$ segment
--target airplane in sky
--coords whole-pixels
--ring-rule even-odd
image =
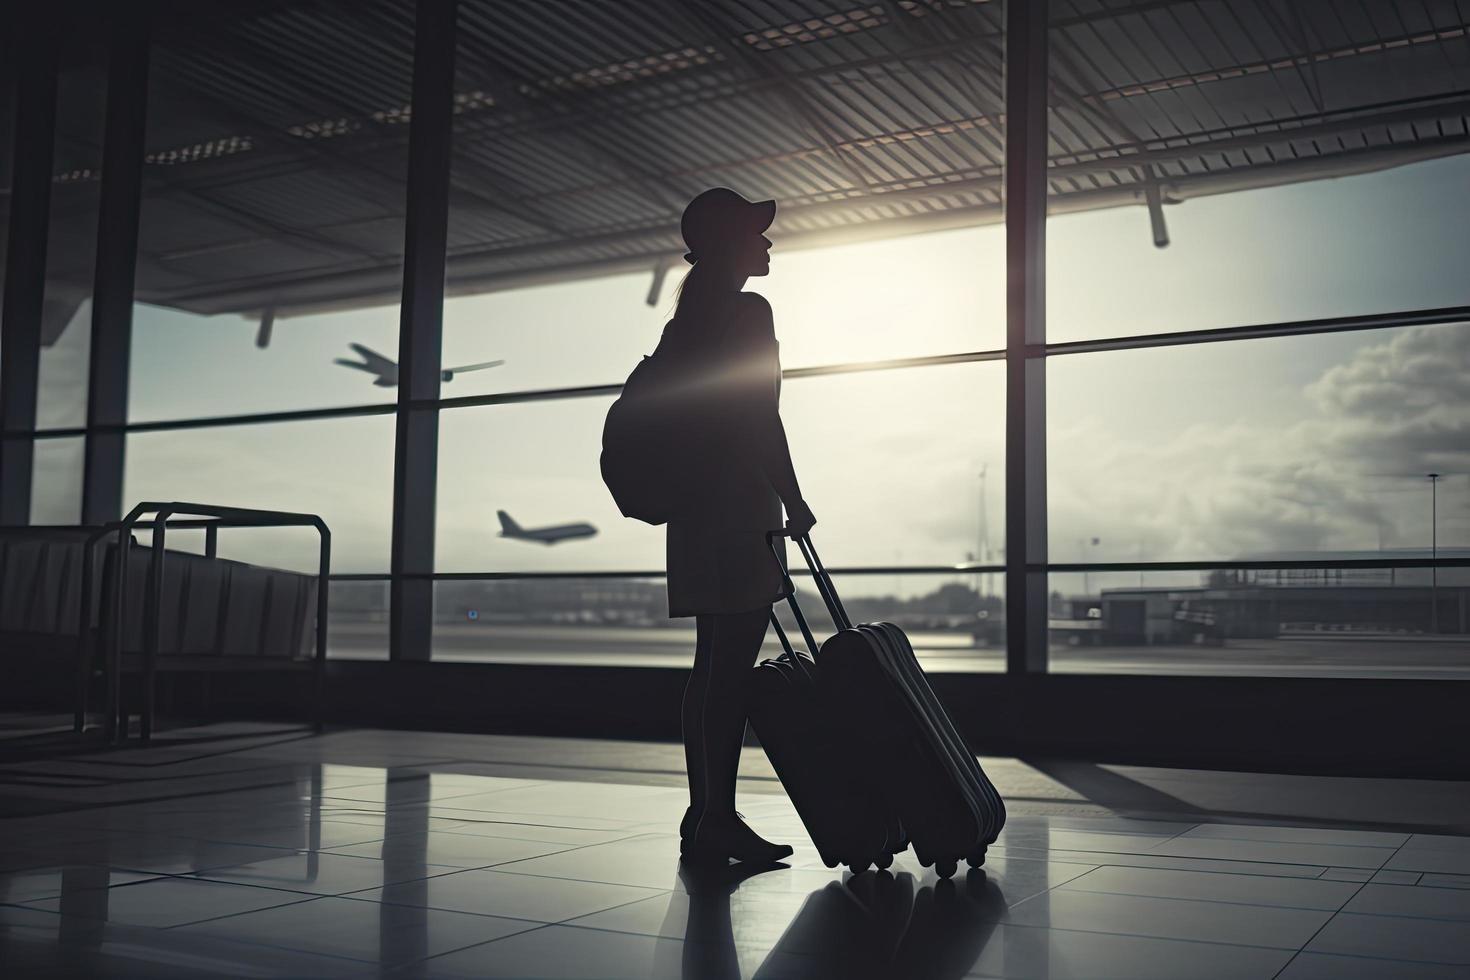
[[[397,363],[361,344],[351,343],[348,345],[364,360],[360,362],[342,358],[335,358],[334,363],[376,375],[373,385],[381,387],[395,387],[399,379],[399,367]],[[504,360],[495,360],[480,363],[446,368],[440,371],[441,382],[450,382],[455,374],[494,367],[504,364]]]
[[[561,541],[594,536],[598,533],[595,527],[587,523],[577,523],[535,528],[523,528],[502,509],[496,512],[502,528],[500,537],[512,539],[538,542],[548,545],[556,544]]]

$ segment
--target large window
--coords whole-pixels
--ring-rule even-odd
[[[947,663],[1000,664],[1000,576],[936,575],[935,568],[1000,561],[1003,487],[1004,370],[997,362],[905,367],[903,359],[953,357],[1003,349],[1005,282],[1000,193],[1000,4],[932,12],[898,7],[875,16],[836,11],[817,28],[766,7],[629,5],[568,15],[548,8],[534,31],[513,8],[483,0],[460,3],[442,396],[471,401],[440,412],[436,538],[436,592],[435,656],[442,659],[560,658],[604,663],[613,654],[686,662],[692,644],[689,622],[669,622],[663,584],[656,578],[578,578],[579,573],[662,571],[665,532],[620,517],[597,472],[601,427],[612,395],[565,397],[559,389],[617,385],[657,343],[687,269],[676,231],[682,206],[703,188],[720,185],[779,201],[771,276],[747,284],[772,302],[784,368],[783,414],[803,489],[818,515],[825,559],[845,569],[844,592],[853,606],[937,631],[924,649],[987,651]],[[523,529],[587,522],[597,534],[550,545],[504,533],[500,512]],[[963,222],[915,194],[939,169],[956,185],[947,200],[974,218]],[[930,31],[973,34],[976,50],[910,56]],[[859,222],[840,214],[843,197],[892,191]],[[895,99],[923,105],[925,150],[910,145],[918,131],[895,114]],[[841,62],[863,58],[862,78],[842,74]],[[881,369],[850,372],[840,366],[865,362]]]
[[[1047,26],[1045,225],[1044,337],[1007,351],[1008,302],[1005,150],[1016,109],[1005,101],[1005,3],[905,3],[801,10],[763,3],[555,5],[459,0],[448,132],[448,216],[442,337],[417,336],[441,357],[439,391],[414,392],[404,444],[395,445],[404,246],[406,200],[435,200],[432,138],[412,194],[406,180],[414,108],[415,17],[439,24],[431,4],[300,2],[198,6],[153,26],[127,414],[125,499],[183,499],[320,512],[334,529],[333,655],[386,657],[390,595],[404,596],[411,656],[429,629],[438,659],[684,663],[690,624],[666,619],[663,531],[620,517],[598,474],[601,423],[622,379],[658,342],[685,272],[678,214],[700,189],[721,185],[778,202],[771,275],[748,285],[771,300],[785,371],[782,412],[821,548],[856,616],[906,624],[930,669],[1000,670],[1007,634],[1004,582],[1007,491],[1042,504],[1047,546],[1029,581],[1046,592],[1048,670],[1444,676],[1463,670],[1470,546],[1470,155],[1466,153],[1464,16],[1451,5],[1051,0]],[[89,356],[105,74],[102,58],[75,55],[61,71],[32,519],[76,521],[82,476]],[[235,531],[220,538],[224,555],[295,568],[314,567],[315,544],[306,532]],[[401,549],[407,580],[435,579],[432,625],[422,590],[390,588],[395,484],[406,493],[399,510],[435,550]],[[1019,473],[1006,471],[1008,414],[1046,454]],[[1006,391],[1007,357],[1028,362],[1046,395]],[[591,528],[549,546],[534,532],[565,523]]]
[[[412,49],[412,6],[375,1],[348,5],[325,2],[201,9],[156,24],[150,50],[148,107],[127,416],[136,429],[127,435],[124,507],[142,500],[177,500],[319,513],[332,530],[332,570],[346,575],[387,575],[392,517],[394,426],[391,412],[350,410],[395,401]],[[329,593],[331,656],[387,656],[387,580],[333,582]],[[307,572],[317,568],[317,537],[310,529],[222,530],[218,544],[221,556]],[[269,422],[272,413],[344,409],[346,418]],[[196,420],[239,415],[266,417],[248,424],[198,425]],[[200,549],[203,536],[180,531],[170,546]]]
[[[1413,3],[1303,5],[1278,18],[1279,7],[1250,0],[1241,4],[1057,4],[1050,34],[1051,212],[1047,230],[1047,399],[1047,499],[1050,562],[1048,617],[1052,670],[1094,672],[1463,676],[1466,586],[1463,568],[1425,569],[1422,562],[1470,556],[1470,325],[1418,312],[1469,304],[1465,121],[1448,103],[1470,82],[1470,68],[1450,38],[1463,35],[1463,18],[1448,7]],[[1303,320],[1386,317],[1392,328],[1332,333]],[[1180,331],[1219,331],[1187,346],[1155,346]],[[1230,328],[1271,325],[1259,339],[1231,339]]]
[[[1432,542],[1430,473],[1438,471],[1438,545],[1470,545],[1470,324],[1455,324],[1056,356],[1048,359],[1048,491],[1051,559],[1058,562],[1226,560],[1277,552],[1429,549]]]
[[[971,363],[788,378],[783,387],[782,411],[804,492],[818,514],[824,559],[836,567],[886,569],[882,575],[844,575],[844,597],[863,615],[911,622],[926,630],[920,654],[951,669],[1000,669],[1004,658],[999,575],[943,577],[915,573],[926,567],[999,562],[1004,510],[1003,455],[1004,375],[1000,363]],[[446,410],[441,414],[436,562],[439,571],[462,574],[661,570],[665,532],[621,517],[601,481],[598,466],[602,422],[612,398],[598,395]],[[440,582],[436,595],[435,656],[442,659],[625,659],[639,642],[631,629],[657,629],[648,656],[688,658],[687,623],[670,623],[661,580],[532,579]],[[505,534],[500,512],[524,529],[589,522],[598,534],[549,546]],[[809,254],[840,268],[869,245]],[[778,334],[797,337],[811,319],[782,318]],[[512,615],[519,602],[545,612],[519,621]],[[805,600],[815,619],[825,618],[809,590]],[[607,280],[609,297],[620,294],[618,280]],[[576,292],[590,293],[595,281],[578,285]],[[552,289],[527,290],[557,300]]]
[[[1470,82],[1461,42],[1464,18],[1452,5],[1414,2],[1322,3],[1281,8],[1269,1],[1162,3],[1131,0],[1103,5],[1053,0],[1049,55],[1052,218],[1047,229],[1047,335],[1053,342],[1432,308],[1470,302],[1465,266],[1470,160],[1463,152],[1465,121],[1454,105]]]
[[[148,119],[129,395],[129,419],[148,420],[255,413],[392,401],[395,395],[398,322],[412,50],[412,6],[373,0],[349,5],[326,2],[205,8],[158,22],[150,52]],[[356,369],[333,363],[339,358],[377,370]]]

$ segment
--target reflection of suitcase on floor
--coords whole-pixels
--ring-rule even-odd
[[[859,757],[860,747],[823,689],[815,663],[806,651],[795,651],[773,613],[772,623],[786,651],[779,657],[761,662],[751,673],[748,701],[749,719],[822,858],[829,868],[846,863],[856,874],[872,864],[886,868],[907,845],[900,822]],[[789,601],[809,648],[816,646],[787,579]]]
[[[904,632],[888,622],[853,626],[808,536],[795,539],[812,571],[817,588],[840,631],[821,645],[816,658],[826,695],[858,722],[853,728],[873,769],[873,782],[882,787],[922,865],[933,865],[943,878],[953,874],[960,859],[978,867],[1005,823],[1004,803],[956,729],[926,679]]]
[[[848,980],[932,980],[970,976],[1007,907],[1004,892],[981,871],[972,871],[956,882],[931,882],[920,887],[911,874],[901,871],[894,875],[861,875],[814,890],[753,975],[754,980],[821,977]]]

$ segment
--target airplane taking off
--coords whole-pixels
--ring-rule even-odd
[[[399,382],[399,367],[397,363],[361,344],[351,343],[348,345],[364,360],[360,362],[342,358],[334,359],[334,363],[376,375],[373,385],[381,387],[395,387]],[[443,369],[440,373],[441,381],[448,382],[452,380],[456,373],[479,370],[502,365],[505,360],[496,360],[486,362]]]
[[[500,537],[513,539],[539,542],[549,545],[562,541],[593,536],[597,534],[597,529],[588,523],[578,523],[527,529],[520,526],[503,509],[496,512],[502,528]]]

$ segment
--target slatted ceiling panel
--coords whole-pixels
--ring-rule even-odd
[[[693,8],[675,0],[525,4],[462,0],[450,279],[584,267],[590,262],[678,253],[677,216],[684,199],[716,182],[783,200],[777,236],[898,223],[964,209],[978,221],[998,218],[1003,150],[1002,3],[965,0],[712,0]],[[1354,0],[1053,0],[1053,203],[1115,203],[1137,195],[1149,171],[1131,158],[1144,153],[1172,196],[1187,196],[1197,178],[1236,175],[1246,184],[1282,180],[1277,161],[1339,160],[1350,166],[1463,137],[1470,64],[1465,11],[1450,0],[1394,3]],[[176,273],[139,274],[141,295],[202,310],[259,309],[259,296],[293,290],[351,303],[349,280],[335,294],[329,278],[393,247],[400,207],[412,38],[412,4],[374,0],[366,3],[294,2],[237,7],[243,17],[185,19],[156,44],[148,187],[170,200],[179,241],[196,249],[218,233],[218,265],[184,290]],[[230,265],[231,242],[271,238],[271,222],[337,259],[307,288],[316,263],[248,285],[257,260]],[[255,213],[232,228],[219,226],[231,208]],[[332,185],[316,193],[299,172],[326,176]],[[171,252],[164,228],[145,247]]]
[[[614,165],[605,156],[595,153],[577,133],[544,130],[508,135],[500,140],[490,136],[456,150],[456,158],[478,162],[525,188],[527,198],[543,198],[605,183]],[[473,172],[460,175],[469,182],[473,182]]]
[[[364,115],[405,104],[412,74],[412,20],[385,16],[399,4],[365,3],[348,7],[322,3],[309,3],[287,8],[276,17],[242,20],[210,38],[212,55],[242,75],[255,78],[253,109],[262,121],[301,122],[303,110],[310,110],[307,118]],[[221,94],[238,98],[240,91],[231,89]]]
[[[601,190],[596,193],[552,197],[538,202],[538,210],[554,219],[558,225],[583,229],[583,235],[603,234],[641,226],[647,223],[646,214],[654,205],[649,202],[644,193],[635,188],[622,187]]]
[[[629,119],[621,125],[639,146],[657,145],[663,165],[683,190],[691,187],[696,191],[709,183],[705,173],[715,168],[727,172],[749,168],[754,175],[779,180],[785,193],[816,191],[830,186],[838,174],[832,163],[821,156],[797,127],[784,120],[775,125],[763,119],[769,112],[755,99],[721,99],[718,118],[713,119],[705,107],[691,107]]]
[[[451,254],[491,245],[508,244],[514,242],[550,242],[556,240],[556,234],[519,217],[494,208],[477,204],[467,204],[455,206],[456,217],[449,230],[448,247]]]
[[[485,50],[513,67],[522,67],[528,76],[550,84],[575,79],[588,71],[608,71],[608,67],[628,63],[641,64],[649,57],[687,47],[687,40],[667,28],[667,18],[659,16],[657,5],[634,3],[616,5],[565,0],[536,12],[514,9],[514,5],[486,3],[465,5],[462,17],[467,27],[483,26],[479,35],[490,41]],[[497,36],[504,39],[498,44],[492,39]]]
[[[383,178],[363,173],[333,174],[315,168],[284,173],[257,180],[237,182],[212,189],[211,198],[263,220],[294,226],[302,223],[303,215],[310,215],[314,226],[329,225],[396,213],[402,208],[389,197],[390,189]]]

